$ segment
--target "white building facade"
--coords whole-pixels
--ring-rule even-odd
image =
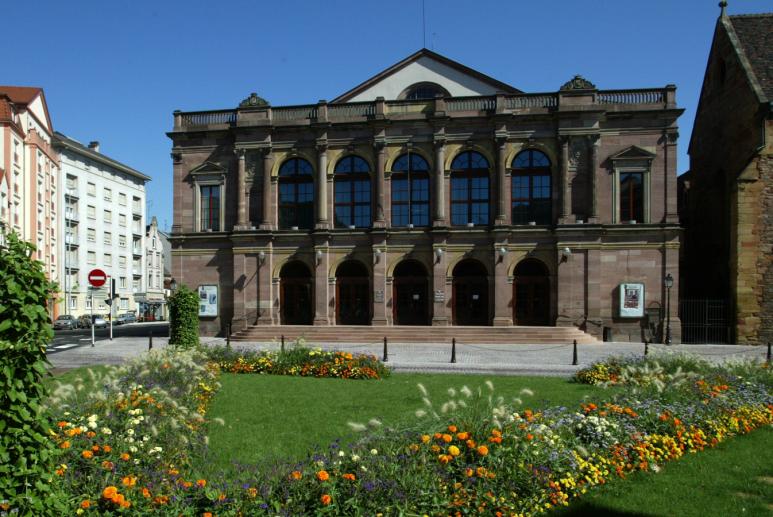
[[[164,245],[163,234],[159,231],[156,217],[154,216],[146,227],[145,236],[145,248],[146,252],[144,292],[135,294],[135,301],[139,303],[139,316],[145,321],[159,321],[167,319],[166,302],[166,293],[164,287]]]
[[[145,260],[145,183],[151,179],[138,171],[100,153],[98,142],[92,142],[87,146],[60,133],[56,133],[54,143],[61,157],[62,169],[62,185],[60,203],[64,210],[62,234],[65,236],[61,252],[61,278],[60,287],[65,305],[60,312],[77,316],[90,313],[92,309],[87,276],[92,269],[101,269],[115,280],[117,298],[111,314],[116,315],[132,311],[139,313],[137,294],[144,292],[146,269]],[[93,312],[97,314],[107,314],[112,309],[106,304],[109,282],[103,290],[95,294]]]

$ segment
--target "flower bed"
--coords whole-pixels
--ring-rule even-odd
[[[221,347],[211,347],[208,352],[211,359],[219,365],[221,371],[231,373],[248,373],[353,379],[380,379],[390,375],[390,370],[374,356],[336,351],[327,351],[317,348],[312,349],[301,345],[289,347],[286,351],[254,351]]]
[[[132,370],[138,381],[91,399],[100,412],[83,411],[63,421],[56,439],[62,447],[68,441],[60,474],[76,512],[108,511],[140,515],[151,513],[174,515],[310,515],[324,513],[348,515],[400,514],[459,515],[478,513],[494,515],[535,515],[566,504],[589,489],[637,471],[657,471],[665,462],[714,446],[728,438],[773,423],[773,397],[770,392],[771,371],[752,364],[688,373],[664,360],[660,370],[649,364],[634,363],[636,367],[660,372],[650,381],[646,375],[612,390],[607,400],[588,401],[574,408],[521,409],[517,400],[506,402],[494,392],[493,384],[483,390],[449,389],[447,401],[436,405],[424,391],[424,407],[417,411],[418,422],[409,429],[385,429],[376,421],[357,426],[368,431],[361,440],[345,448],[334,442],[329,449],[300,462],[244,467],[226,481],[199,479],[188,469],[188,444],[203,443],[200,414],[171,404],[160,387],[150,387],[157,376],[139,365]],[[216,386],[216,372],[199,365],[192,375],[182,376],[185,369],[171,366],[170,378],[189,387],[179,389],[182,404],[194,405],[206,401]],[[158,359],[156,369],[172,362],[171,358]],[[104,432],[102,420],[111,420],[110,433]]]

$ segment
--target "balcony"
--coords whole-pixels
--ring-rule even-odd
[[[143,236],[144,234],[141,227],[137,225],[132,225],[132,231],[133,235],[139,236]]]
[[[79,194],[77,189],[71,188],[66,188],[65,191],[65,197],[71,199],[79,199]]]
[[[133,204],[132,207],[132,212],[133,216],[137,217],[141,217],[143,212],[142,209],[141,205],[137,204]]]
[[[67,246],[74,247],[79,246],[79,236],[77,235],[67,235],[65,238],[65,246]]]
[[[79,221],[79,216],[77,212],[78,211],[70,210],[66,210],[65,213],[65,218],[68,222],[77,224]]]
[[[132,248],[132,254],[135,256],[142,256],[143,254],[142,249],[140,248],[134,247],[136,248]]]
[[[561,90],[556,92],[521,94],[503,94],[492,96],[451,97],[428,100],[377,100],[370,102],[358,102],[329,104],[323,101],[318,104],[274,107],[264,106],[225,110],[189,112],[174,112],[174,131],[192,131],[224,129],[233,126],[293,126],[335,122],[344,123],[374,120],[415,120],[428,119],[434,116],[457,117],[484,116],[494,114],[533,115],[546,114],[557,111],[572,111],[594,109],[605,111],[650,111],[654,109],[676,109],[675,86],[668,85],[662,88],[614,90],[598,90],[594,88]]]

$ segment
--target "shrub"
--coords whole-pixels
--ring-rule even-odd
[[[194,291],[183,285],[169,298],[170,328],[170,335],[169,344],[184,348],[196,347],[199,343],[199,321],[198,317],[199,303],[198,295]]]
[[[2,505],[25,514],[56,514],[60,509],[55,488],[52,484],[52,473],[56,450],[47,436],[50,430],[40,404],[46,396],[46,387],[41,381],[46,372],[46,345],[53,336],[46,308],[48,297],[57,287],[47,280],[40,263],[30,258],[35,249],[32,245],[22,241],[14,233],[7,237],[7,247],[0,249],[0,500]]]

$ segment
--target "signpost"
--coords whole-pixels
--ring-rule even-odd
[[[107,276],[103,270],[99,269],[92,269],[88,275],[88,280],[91,286],[90,293],[91,305],[90,303],[91,321],[91,346],[95,347],[95,331],[93,307],[94,307],[94,297],[93,295],[94,289],[103,286],[106,282]]]

